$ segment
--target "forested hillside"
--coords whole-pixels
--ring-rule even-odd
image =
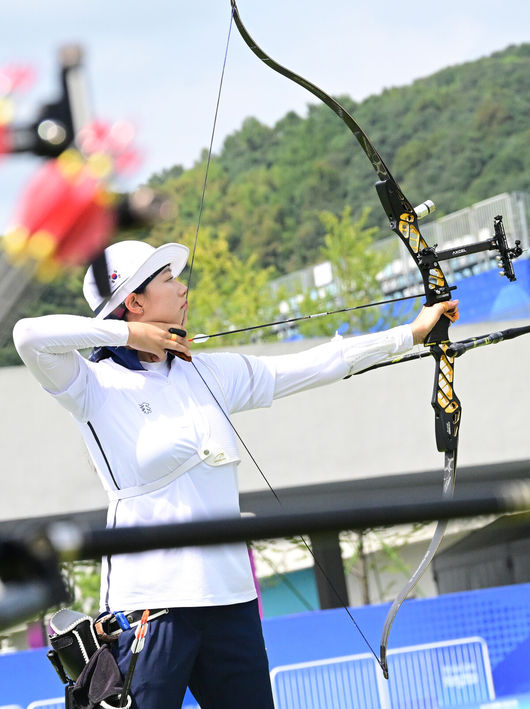
[[[405,87],[389,89],[356,105],[349,97],[338,97],[367,133],[406,194],[415,205],[429,198],[436,203],[439,216],[503,191],[530,190],[530,44],[524,44],[473,62],[451,67]],[[338,214],[348,204],[355,215],[365,206],[372,206],[371,224],[386,227],[386,221],[373,186],[376,176],[362,149],[342,121],[323,104],[310,105],[306,119],[291,112],[271,128],[250,117],[237,132],[227,138],[211,169],[203,224],[223,229],[231,248],[244,257],[254,252],[262,265],[271,265],[281,274],[315,261],[325,232],[317,214],[324,209]],[[174,238],[180,238],[197,219],[200,184],[204,169],[202,164],[174,176],[156,177],[173,196],[178,207],[178,217],[170,232]]]
[[[235,276],[251,263],[254,269],[269,267],[266,277],[273,277],[318,261],[326,232],[321,214],[324,210],[339,216],[349,206],[353,219],[359,219],[365,207],[371,207],[366,227],[380,227],[375,237],[388,235],[387,223],[373,186],[377,176],[359,145],[340,119],[323,104],[310,104],[306,118],[290,112],[271,128],[250,117],[224,143],[221,152],[212,159],[201,229],[210,244],[222,243],[223,264]],[[530,189],[530,44],[523,44],[467,64],[451,67],[404,87],[388,89],[357,104],[346,96],[338,97],[370,137],[409,199],[415,204],[432,198],[440,216],[500,192]],[[154,228],[150,235],[153,245],[169,240],[192,244],[197,222],[206,154],[189,171],[175,165],[151,178],[150,183],[170,194],[175,204],[175,219]],[[79,296],[80,276],[73,273],[48,289],[26,309],[31,314],[61,311],[89,313]],[[0,350],[0,364],[16,363],[16,356],[9,347]],[[215,263],[210,263],[210,279]]]

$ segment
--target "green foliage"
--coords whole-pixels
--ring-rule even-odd
[[[62,570],[73,600],[69,606],[73,609],[91,616],[96,617],[99,611],[99,602],[101,570],[100,564],[96,564],[85,562],[73,562],[69,563],[65,563]]]
[[[386,529],[372,529],[366,530],[362,533],[348,532],[340,532],[340,540],[343,551],[344,568],[346,575],[354,575],[360,583],[364,583],[367,590],[373,586],[376,593],[371,593],[369,598],[365,598],[365,603],[383,602],[395,597],[398,591],[405,581],[409,579],[414,571],[402,557],[402,551],[418,540],[419,536],[424,537],[428,528],[428,523],[414,523],[414,524]],[[424,593],[418,583],[413,592],[413,597],[424,597]],[[365,554],[363,541],[369,540],[371,550],[369,554]],[[389,579],[383,586],[382,579],[383,575]]]
[[[153,174],[150,178],[148,183],[150,187],[156,188],[164,185],[167,181],[171,179],[180,177],[184,171],[184,169],[181,165],[177,165],[170,168],[163,169],[158,173]]]
[[[530,173],[525,167],[530,159],[530,146],[527,117],[530,112],[530,44],[524,44],[463,65],[448,68],[405,87],[388,89],[356,105],[347,95],[338,98],[366,131],[414,204],[431,197],[443,215],[500,192],[530,189]],[[388,224],[373,187],[375,173],[354,137],[324,104],[309,105],[305,119],[290,111],[271,128],[251,117],[245,120],[240,130],[227,137],[219,155],[212,160],[202,224],[223,231],[231,248],[244,260],[254,254],[261,266],[272,266],[277,276],[316,262],[324,241],[325,227],[318,215],[325,210],[337,215],[348,205],[354,213],[371,206],[368,227],[378,227],[377,238],[388,233]],[[174,199],[178,214],[172,231],[175,237],[196,220],[205,165],[199,163],[194,168],[172,176],[164,184]]]
[[[187,326],[191,334],[199,332],[208,334],[239,328],[251,324],[256,324],[271,319],[274,309],[267,284],[270,277],[270,271],[256,266],[256,258],[252,256],[244,261],[229,249],[228,242],[222,233],[207,228],[201,231],[196,252],[189,297],[190,315]],[[238,335],[238,342],[249,341],[252,334]],[[205,346],[219,346],[216,340],[212,339]]]
[[[373,248],[373,239],[378,228],[366,226],[369,218],[370,208],[365,208],[357,221],[352,220],[350,207],[345,207],[340,217],[328,211],[321,212],[319,216],[326,230],[321,255],[322,259],[331,262],[336,290],[319,294],[308,294],[300,305],[300,312],[322,312],[338,309],[356,307],[381,298],[381,293],[376,276],[386,264],[387,258],[383,252]],[[342,324],[349,323],[349,331],[365,331],[374,326],[381,316],[375,309],[365,309],[307,321],[300,324],[300,330],[305,336],[330,335]]]
[[[82,295],[82,282],[85,270],[84,268],[76,268],[63,273],[52,283],[46,285],[36,284],[30,286],[21,301],[17,303],[9,318],[3,323],[0,332],[0,366],[14,366],[22,364],[11,341],[11,330],[17,320],[26,317],[37,317],[60,312],[90,316],[91,312]]]

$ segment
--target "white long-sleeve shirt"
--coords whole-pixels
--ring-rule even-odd
[[[110,497],[108,527],[184,522],[217,517],[239,516],[237,469],[239,458],[235,434],[226,416],[238,411],[270,406],[274,399],[331,382],[412,348],[412,334],[409,325],[379,333],[337,340],[295,354],[267,357],[220,353],[194,355],[192,364],[176,358],[169,363],[142,364],[144,369],[129,369],[108,358],[94,364],[79,355],[79,348],[125,346],[129,333],[126,322],[64,315],[52,315],[18,322],[13,333],[18,353],[44,388],[74,416],[101,480]],[[162,550],[104,558],[102,567],[101,606],[115,611],[163,607],[222,605],[252,600],[256,595],[245,544]],[[187,462],[192,466],[185,473],[172,477]]]

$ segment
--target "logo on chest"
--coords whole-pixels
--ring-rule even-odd
[[[150,414],[152,413],[152,409],[150,403],[146,402],[139,403],[140,410],[145,414]]]

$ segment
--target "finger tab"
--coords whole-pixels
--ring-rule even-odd
[[[169,328],[169,332],[176,335],[180,337],[185,337],[187,333],[186,332],[186,331],[180,328]]]

